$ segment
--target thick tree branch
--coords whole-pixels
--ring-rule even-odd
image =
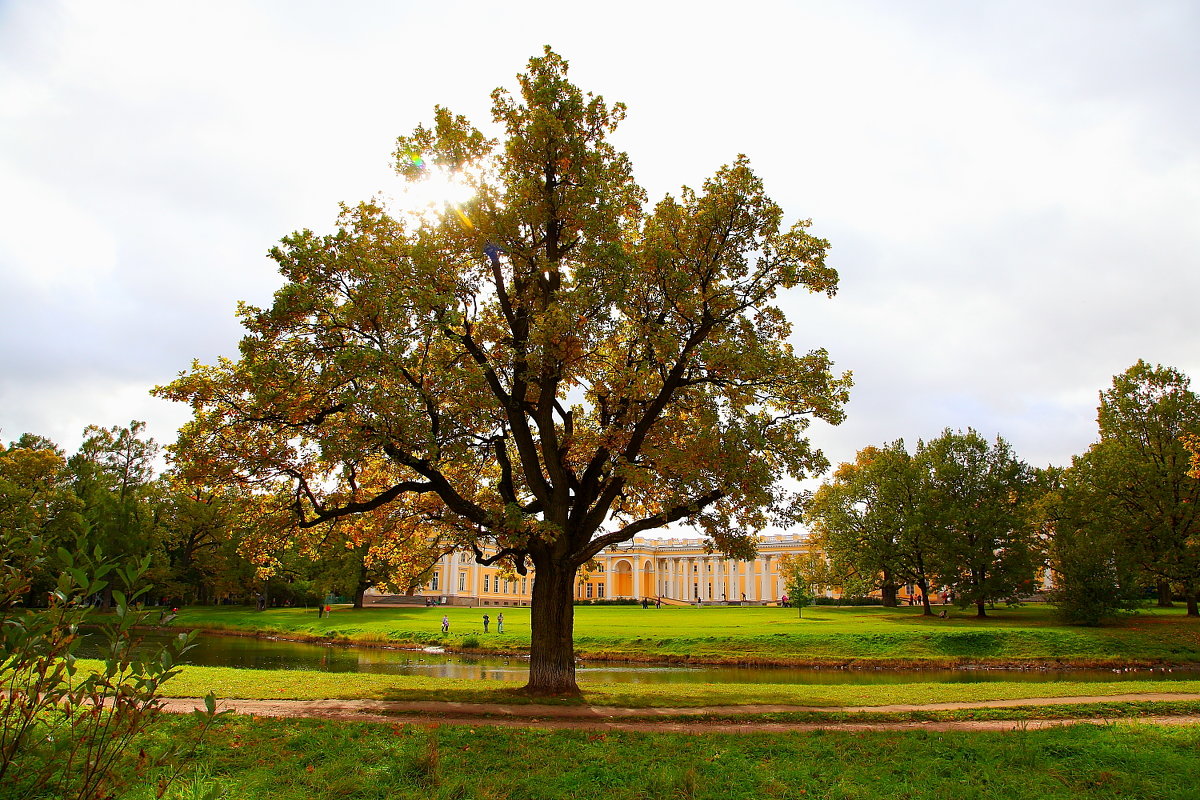
[[[434,484],[406,481],[395,485],[384,491],[369,500],[351,502],[337,508],[316,508],[316,515],[310,519],[300,518],[299,527],[308,528],[332,521],[341,517],[360,513],[378,508],[391,502],[403,494],[408,493],[426,493],[435,491]]]
[[[578,565],[585,563],[607,547],[628,540],[639,533],[664,526],[685,517],[690,516],[726,496],[724,490],[712,490],[688,502],[627,525],[619,530],[594,539],[581,551],[572,558],[572,562]]]

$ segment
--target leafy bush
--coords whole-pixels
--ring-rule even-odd
[[[878,597],[871,597],[844,597],[840,598],[826,597],[818,597],[814,599],[813,604],[824,606],[878,606],[882,605],[882,599]]]
[[[64,549],[57,552],[62,569],[44,609],[23,609],[17,603],[30,587],[25,566],[46,564],[40,541],[6,530],[0,538],[0,667],[0,796],[5,800],[48,797],[82,800],[108,798],[150,769],[167,770],[156,795],[161,797],[178,771],[184,742],[155,754],[131,753],[130,743],[154,721],[160,710],[158,695],[163,683],[178,673],[178,658],[190,648],[194,634],[182,634],[163,648],[138,650],[134,630],[148,615],[133,606],[150,588],[147,584],[128,595],[118,587],[140,586],[149,567],[149,559],[122,567],[105,561],[98,550],[79,561]],[[81,668],[75,657],[83,625],[96,624],[107,645],[102,667],[92,673]],[[84,601],[112,586],[116,613],[103,616]],[[205,699],[206,711],[196,711],[204,732],[218,716],[212,694]]]

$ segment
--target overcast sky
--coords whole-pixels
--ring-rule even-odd
[[[0,436],[6,441],[32,430],[74,450],[84,426],[146,420],[155,439],[170,442],[187,409],[147,395],[192,363],[237,355],[236,301],[267,304],[280,281],[264,252],[294,228],[331,229],[339,201],[355,202],[396,184],[388,165],[393,139],[429,119],[435,102],[486,123],[491,88],[506,85],[546,43],[568,58],[577,84],[630,107],[617,138],[653,199],[701,181],[744,152],[791,219],[812,218],[814,233],[830,240],[842,287],[834,300],[802,294],[788,299],[798,348],[824,347],[856,380],[845,424],[814,427],[813,437],[836,464],[867,444],[935,437],[945,426],[1004,436],[1028,462],[1064,464],[1094,440],[1097,393],[1140,357],[1200,377],[1200,1],[865,2],[346,3],[0,0]]]

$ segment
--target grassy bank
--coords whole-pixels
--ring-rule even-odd
[[[1047,606],[1033,605],[1013,609],[999,608],[985,621],[955,610],[948,619],[920,617],[919,608],[809,608],[801,619],[793,609],[747,607],[666,607],[659,609],[622,606],[582,606],[576,608],[575,646],[579,657],[689,661],[715,663],[945,665],[966,664],[1025,665],[1200,664],[1200,620],[1186,618],[1181,609],[1147,610],[1108,627],[1086,628],[1061,625]],[[529,611],[523,608],[339,608],[320,620],[311,609],[271,609],[260,613],[244,607],[185,607],[173,624],[218,631],[401,646],[437,646],[466,651],[525,652],[529,645]],[[497,634],[494,619],[503,612],[506,632]],[[450,634],[440,633],[442,614],[450,618]],[[481,619],[486,612],[494,622],[484,634]]]
[[[582,702],[597,705],[633,707],[690,707],[710,705],[768,704],[833,707],[985,701],[1035,697],[1112,696],[1129,693],[1200,693],[1200,680],[1174,681],[1146,681],[1110,682],[1052,682],[922,683],[877,685],[727,684],[609,684],[581,682]],[[521,683],[496,681],[483,682],[419,676],[333,673],[286,670],[259,670],[188,666],[165,686],[165,694],[178,697],[201,697],[213,690],[220,698],[253,699],[328,699],[433,700],[487,703],[518,703],[531,701],[516,692]]]
[[[1200,774],[1200,728],[1169,728],[1121,724],[996,733],[820,731],[797,734],[698,735],[555,731],[350,723],[235,717],[223,724],[197,751],[188,777],[172,791],[176,797],[200,796],[196,790],[215,786],[219,798],[287,800],[474,798],[545,800],[600,797],[610,800],[821,798],[848,800],[855,798],[1061,800],[1077,798],[1179,800],[1196,797],[1195,775]],[[184,738],[189,720],[171,720],[154,734],[162,741]],[[154,776],[141,789],[127,794],[122,800],[149,800]]]

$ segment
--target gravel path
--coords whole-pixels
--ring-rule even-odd
[[[859,730],[997,730],[1030,729],[1086,722],[1104,723],[1100,718],[1044,720],[971,720],[924,722],[859,722],[847,721],[780,723],[753,720],[735,721],[703,717],[795,712],[875,712],[890,713],[1104,703],[1200,700],[1200,693],[1147,693],[1115,695],[1036,698],[955,703],[843,707],[823,707],[772,705],[752,705],[675,708],[629,708],[589,706],[520,705],[360,700],[222,700],[217,707],[241,714],[276,717],[300,717],[414,724],[458,724],[475,726],[708,733],[752,733],[824,729]],[[1137,722],[1167,725],[1200,725],[1200,716],[1137,716]],[[164,711],[183,714],[203,704],[194,698],[163,698]],[[661,718],[698,717],[694,722]]]

